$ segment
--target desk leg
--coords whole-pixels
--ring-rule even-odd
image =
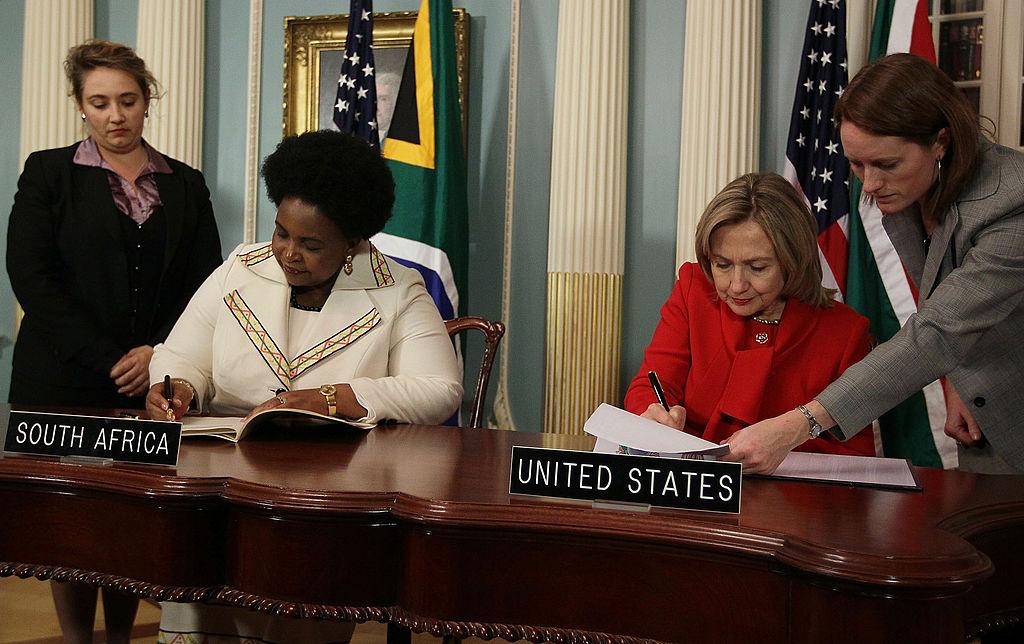
[[[411,631],[408,629],[393,623],[387,623],[387,640],[388,644],[411,644]]]

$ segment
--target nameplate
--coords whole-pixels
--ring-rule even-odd
[[[7,422],[4,451],[8,453],[65,457],[87,457],[124,462],[175,466],[178,460],[182,423],[134,419],[46,413],[11,410]]]
[[[682,509],[736,513],[740,512],[741,473],[742,467],[740,463],[613,454],[513,446],[509,490],[513,494],[599,501],[621,502]]]

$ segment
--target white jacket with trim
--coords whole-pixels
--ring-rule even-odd
[[[166,340],[155,348],[150,367],[150,381],[161,382],[165,374],[187,380],[195,387],[200,409],[226,415],[243,415],[273,396],[276,389],[317,389],[323,384],[348,383],[369,414],[361,420],[370,424],[386,420],[435,425],[447,420],[459,406],[464,390],[452,342],[419,273],[390,260],[368,242],[354,259],[352,275],[340,274],[314,325],[309,328],[300,346],[307,347],[300,355],[285,355],[289,342],[290,287],[268,244],[240,245],[198,290]]]

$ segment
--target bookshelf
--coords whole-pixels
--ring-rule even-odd
[[[998,142],[1024,150],[1024,35],[1024,4],[1018,0],[1006,0],[1003,13],[1003,33],[1005,54],[1002,67],[1000,114],[1000,124],[1004,132],[1000,133]]]
[[[997,142],[1024,150],[1024,126],[1021,115],[1024,110],[1024,19],[1021,0],[929,0],[929,14],[939,67],[943,69],[963,91],[981,115],[990,119],[995,125]]]

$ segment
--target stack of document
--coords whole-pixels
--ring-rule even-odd
[[[719,445],[610,405],[602,403],[585,423],[584,430],[598,439],[593,451],[601,453],[615,453],[672,458],[713,458],[729,452],[728,445]]]
[[[730,453],[728,445],[719,445],[607,404],[601,404],[584,425],[584,430],[597,438],[594,452],[673,458],[690,458],[714,460],[719,456]],[[907,459],[902,459],[801,452],[790,452],[771,477],[776,478],[920,491],[921,487]]]

